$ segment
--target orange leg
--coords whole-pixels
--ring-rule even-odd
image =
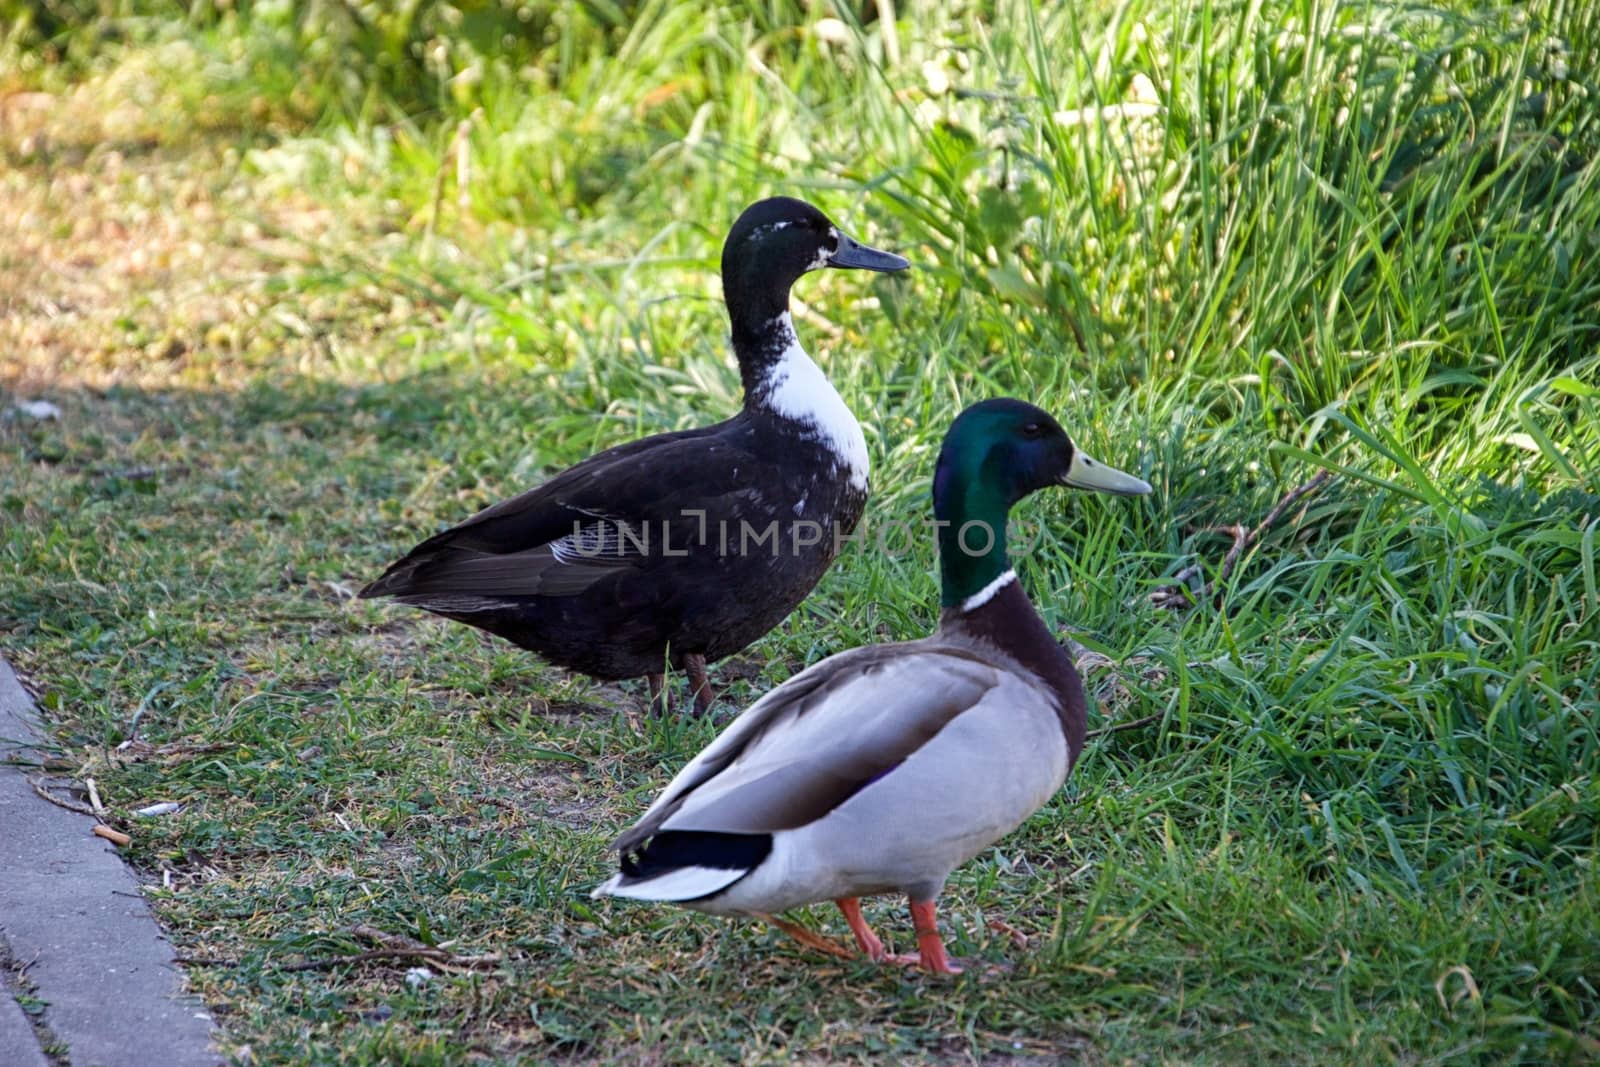
[[[700,655],[686,655],[685,660],[685,668],[688,676],[690,688],[694,695],[696,716],[704,715],[710,708],[715,698],[715,694],[707,678],[705,658]]]
[[[947,956],[937,928],[936,911],[936,902],[931,900],[922,902],[912,900],[910,904],[914,928],[917,936],[921,966],[933,973],[940,974],[958,974],[964,969],[952,963]]]
[[[847,921],[863,954],[874,962],[881,962],[886,959],[887,953],[882,942],[864,920],[857,897],[838,898],[835,902]]]
[[[854,959],[854,955],[850,950],[800,925],[766,913],[753,913],[757,917],[769,923],[790,936],[803,945],[824,953],[845,959]]]

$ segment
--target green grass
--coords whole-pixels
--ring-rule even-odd
[[[902,4],[891,36],[874,7],[770,3],[531,5],[512,33],[498,4],[417,5],[407,18],[342,5],[205,7],[21,4],[98,14],[76,28],[12,21],[5,88],[52,92],[49,108],[14,106],[0,142],[0,396],[56,401],[61,421],[0,420],[0,627],[5,652],[39,687],[66,766],[95,777],[173,938],[222,1023],[230,1049],[268,1063],[1052,1057],[1176,1062],[1576,1062],[1599,1056],[1600,612],[1596,571],[1600,477],[1600,8],[1558,0],[1487,7],[1315,2],[1025,5]],[[738,402],[714,268],[722,234],[745,202],[778,191],[811,197],[859,237],[913,257],[905,279],[832,272],[800,283],[802,336],[864,421],[875,466],[868,525],[923,516],[938,438],[964,403],[1011,393],[1053,409],[1087,450],[1157,486],[1145,502],[1042,495],[1021,511],[1042,532],[1021,568],[1048,619],[1119,665],[1090,676],[1110,719],[1152,723],[1098,739],[1050,806],[953,878],[944,909],[953,948],[1016,968],[953,982],[812,958],[758,926],[587,899],[608,868],[604,849],[714,728],[642,719],[640,686],[595,686],[460,627],[344,595],[417,539],[610,443],[725,416]],[[845,555],[787,623],[721,671],[734,706],[830,651],[927,631],[937,602],[931,545],[892,555],[869,544]],[[1210,527],[1255,520],[1320,469],[1338,476],[1246,555],[1215,606],[1164,613],[1148,595],[1197,560],[1214,577],[1228,543]],[[411,988],[393,960],[291,970],[354,952],[357,922],[505,962]],[[900,901],[867,912],[898,945],[910,934]],[[984,925],[1002,914],[1033,940],[1019,951]],[[170,798],[183,813],[144,821],[132,809]]]

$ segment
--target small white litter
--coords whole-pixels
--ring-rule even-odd
[[[19,403],[12,408],[12,412],[19,414],[37,421],[52,421],[59,420],[61,416],[61,409],[53,403],[45,400],[37,400]]]
[[[142,818],[153,818],[182,811],[182,804],[175,802],[160,802],[136,810],[135,815]]]

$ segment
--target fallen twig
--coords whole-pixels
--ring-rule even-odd
[[[1157,713],[1126,722],[1108,725],[1091,730],[1086,733],[1086,739],[1108,735],[1145,726],[1158,721],[1162,718],[1162,714]]]
[[[1107,682],[1099,686],[1092,695],[1104,710],[1111,705],[1121,705],[1131,701],[1131,694],[1121,679],[1118,669],[1123,666],[1136,666],[1150,662],[1148,657],[1135,656],[1122,663],[1091,649],[1070,637],[1061,638],[1061,643],[1082,675],[1087,679],[1091,671],[1107,667]],[[1132,721],[1099,727],[1086,733],[1086,739],[1109,735],[1147,725],[1160,719],[1161,714],[1154,714]],[[1141,672],[1145,681],[1159,681],[1165,677],[1166,671],[1157,665]]]
[[[330,957],[316,958],[286,965],[279,969],[288,972],[300,972],[322,970],[376,960],[416,958],[416,954],[407,950],[391,949],[376,949]]]
[[[42,950],[36,950],[34,954],[26,962],[15,961],[13,973],[18,982],[26,979],[26,972],[38,962]]]
[[[1026,951],[1029,947],[1029,938],[1010,924],[1001,919],[989,918],[986,926],[992,931],[1003,935],[1008,938],[1016,949]]]
[[[1183,568],[1174,578],[1173,583],[1159,587],[1149,596],[1155,606],[1169,610],[1185,610],[1204,600],[1218,596],[1219,588],[1229,578],[1242,555],[1265,535],[1296,502],[1319,489],[1332,478],[1332,472],[1323,470],[1285,495],[1253,529],[1239,524],[1208,527],[1208,532],[1229,534],[1233,540],[1216,577],[1202,586],[1198,592],[1191,591],[1189,581],[1201,574],[1202,564],[1196,563]]]
[[[503,961],[500,953],[494,953],[471,956],[454,953],[442,948],[428,945],[407,936],[387,933],[369,925],[359,924],[350,928],[349,933],[356,937],[377,943],[381,947],[350,954],[312,959],[284,966],[282,970],[290,972],[321,970],[363,962],[385,959],[424,959],[446,970],[473,970],[498,966]]]
[[[57,806],[73,812],[98,818],[98,813],[87,805],[75,801],[57,797],[50,792],[47,786],[37,779],[29,778],[29,782],[36,794],[45,800]]]
[[[177,742],[157,746],[141,741],[130,740],[122,742],[111,754],[111,762],[117,765],[123,765],[140,762],[152,758],[158,758],[163,765],[171,765],[186,758],[229,750],[235,746],[221,743],[196,744]]]

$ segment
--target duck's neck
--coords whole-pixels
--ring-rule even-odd
[[[942,609],[958,608],[970,602],[976,608],[1009,580],[1014,585],[1016,576],[1010,567],[1006,546],[1006,525],[1010,502],[985,479],[969,478],[957,485],[952,469],[940,469],[935,478],[949,479],[948,484],[935,487],[935,509],[938,527]]]
[[[747,390],[750,386],[749,371],[745,368],[746,354],[757,355],[769,347],[775,335],[774,325],[781,317],[787,324],[790,290],[794,278],[786,280],[776,276],[757,259],[736,256],[732,258],[725,252],[722,267],[724,299],[729,316],[734,349],[739,356]]]
[[[963,476],[956,465],[940,463],[935,486],[935,509],[939,530],[942,597],[940,632],[993,646],[1035,675],[1055,695],[1057,710],[1073,763],[1083,746],[1086,724],[1086,700],[1076,668],[1023,591],[1006,553],[1006,521],[1013,498],[1000,488],[1001,480],[977,471]]]
[[[780,419],[801,436],[817,441],[830,453],[854,486],[865,492],[870,466],[864,435],[856,418],[820,369],[800,345],[787,310],[765,323],[756,341],[741,342],[737,332],[733,340],[745,387],[745,407]]]
[[[954,606],[948,604],[941,613],[940,630],[969,642],[976,641],[995,647],[1038,678],[1055,695],[1056,709],[1069,752],[1069,766],[1075,763],[1086,738],[1087,701],[1077,669],[1019,585],[1015,572],[1007,568],[993,581]]]
[[[776,371],[796,353],[810,362],[799,342],[789,313],[785,307],[761,323],[743,330],[735,327],[732,337],[733,349],[738,362],[747,405],[763,402],[771,389]]]

